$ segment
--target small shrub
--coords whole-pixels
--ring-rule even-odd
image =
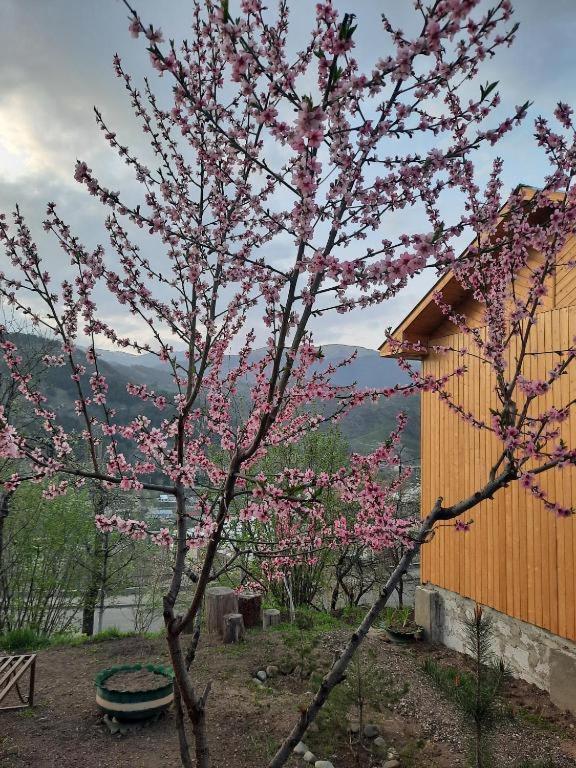
[[[46,647],[50,644],[50,639],[47,637],[30,628],[22,628],[10,631],[0,636],[0,649],[9,653],[18,653],[36,650]]]
[[[112,640],[138,636],[150,638],[158,637],[162,633],[145,633],[141,636],[134,632],[124,632],[115,627],[112,627],[90,637],[81,633],[60,633],[50,636],[43,635],[30,628],[13,630],[0,636],[0,650],[9,653],[20,653],[39,650],[49,647],[66,646],[76,646],[88,644],[96,644]]]
[[[300,608],[296,610],[295,619],[295,623],[298,628],[302,630],[308,630],[314,628],[314,618],[309,612]]]
[[[456,703],[464,714],[469,718],[474,729],[473,765],[477,768],[483,768],[489,764],[490,760],[488,745],[486,741],[487,732],[505,712],[501,697],[501,689],[507,675],[503,662],[494,658],[491,649],[493,626],[491,618],[484,613],[480,605],[476,605],[473,615],[466,620],[466,644],[474,662],[473,671],[465,671],[454,667],[441,665],[431,659],[427,659],[424,666],[426,672],[443,692]]]
[[[368,609],[366,606],[345,606],[339,613],[342,621],[348,625],[357,626],[364,618]]]
[[[133,632],[120,631],[117,627],[111,627],[86,639],[86,642],[98,643],[116,639],[120,639],[137,635]]]

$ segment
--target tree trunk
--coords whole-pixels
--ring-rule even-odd
[[[110,556],[109,541],[109,535],[105,532],[103,536],[102,569],[100,582],[99,593],[98,624],[98,633],[102,632],[105,608],[106,589],[108,581],[108,561]]]
[[[98,598],[102,584],[102,577],[100,569],[100,565],[103,557],[103,546],[102,535],[98,530],[95,534],[93,548],[89,570],[89,581],[84,594],[82,608],[82,633],[91,636],[94,634],[94,616],[98,602]]]
[[[174,683],[174,698],[176,721],[178,736],[181,763],[183,768],[194,768],[190,753],[189,745],[187,741],[182,703],[179,687],[176,680]]]
[[[266,629],[270,627],[280,625],[280,611],[276,609],[267,609],[263,611],[263,629]]]
[[[261,620],[261,607],[262,599],[259,594],[246,592],[238,594],[238,609],[240,614],[242,614],[245,628],[252,628],[260,626]]]
[[[225,616],[228,614],[238,614],[238,598],[236,593],[231,588],[225,587],[213,587],[206,590],[205,596],[206,616],[206,626],[208,633],[217,634],[223,637],[225,630]]]
[[[206,723],[205,707],[210,688],[209,684],[200,698],[194,690],[185,662],[179,637],[171,634],[169,628],[167,637],[170,656],[175,676],[175,690],[177,686],[179,700],[176,706],[185,709],[192,726],[196,759],[196,768],[210,768],[209,753]],[[185,735],[183,716],[181,722],[177,724],[181,757],[184,768],[189,768],[189,752]]]
[[[337,610],[337,606],[339,594],[339,585],[337,581],[332,592],[331,599],[331,612],[333,613]]]
[[[225,644],[236,643],[240,642],[244,640],[244,623],[242,614],[238,613],[233,613],[224,615],[224,632],[223,639]]]
[[[3,599],[0,599],[0,632],[4,631],[7,619],[8,605],[4,604],[8,602],[8,592],[6,578],[4,571],[4,526],[9,513],[9,501],[12,493],[2,493],[0,496],[0,595]]]
[[[403,576],[399,581],[396,587],[399,608],[404,606],[403,597],[404,585]]]
[[[2,493],[0,497],[0,575],[2,572],[4,543],[4,525],[9,513],[9,499],[11,494],[6,493]]]

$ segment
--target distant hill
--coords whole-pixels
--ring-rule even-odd
[[[419,398],[415,396],[407,398],[398,397],[364,405],[356,409],[343,419],[339,426],[344,435],[348,438],[352,450],[363,453],[373,450],[395,427],[395,417],[400,410],[406,411],[409,419],[404,438],[404,444],[411,460],[419,462],[420,412]],[[336,385],[346,386],[355,384],[360,388],[370,387],[383,388],[409,383],[409,378],[394,359],[382,358],[376,350],[337,344],[321,345],[324,358],[318,365],[319,370],[348,358],[356,350],[356,359],[347,366],[337,370],[332,380]],[[156,387],[163,384],[169,391],[172,387],[166,364],[162,364],[155,355],[148,353],[137,355],[117,351],[99,350],[101,359],[116,367],[119,373],[129,369],[132,379]],[[238,355],[228,355],[224,367],[227,371],[236,366],[238,361]],[[263,350],[255,350],[254,356],[257,360],[263,354]],[[184,363],[184,353],[177,353],[177,357]]]
[[[108,402],[116,409],[121,420],[126,421],[142,412],[156,422],[161,416],[158,411],[128,395],[125,387],[128,382],[146,384],[157,391],[168,393],[175,391],[168,368],[153,354],[135,355],[120,351],[99,350],[99,366],[109,383]],[[406,411],[410,420],[403,439],[410,460],[419,461],[419,397],[413,396],[408,398],[397,397],[363,405],[350,413],[339,424],[342,433],[348,438],[352,450],[364,453],[374,449],[395,428],[395,417],[400,410]],[[381,358],[377,351],[359,347],[354,362],[334,373],[333,382],[338,385],[348,386],[355,383],[359,388],[370,387],[382,388],[408,383],[408,376],[394,360]],[[51,406],[57,411],[65,427],[71,429],[77,426],[74,410],[75,390],[67,368],[52,368],[46,373],[45,386]],[[335,344],[322,346],[324,358],[318,365],[318,370],[347,358],[354,352],[355,347]],[[43,353],[54,354],[55,343],[26,334],[17,334],[16,342],[20,348],[29,350],[29,354],[41,347]],[[225,370],[237,365],[238,355],[231,355],[226,358]],[[257,349],[253,354],[258,359],[264,352]]]

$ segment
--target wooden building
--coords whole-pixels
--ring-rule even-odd
[[[439,527],[431,542],[422,547],[421,566],[420,612],[431,634],[451,647],[462,648],[461,620],[474,601],[495,610],[501,641],[499,650],[517,674],[553,692],[555,676],[571,680],[572,697],[556,696],[560,704],[576,708],[576,518],[558,518],[516,482],[467,514],[474,521],[468,533],[457,532],[452,525]],[[422,515],[428,513],[439,495],[449,504],[466,497],[482,486],[502,444],[489,432],[473,428],[446,407],[435,393],[425,392],[421,396],[421,431]],[[549,290],[530,339],[530,351],[539,353],[528,357],[524,374],[530,378],[543,378],[558,360],[553,350],[568,348],[576,334],[576,268],[560,267],[550,281]],[[469,325],[483,330],[484,310],[448,272],[393,331],[394,339],[458,348],[472,346],[439,309],[432,295],[439,290],[448,304],[467,317]],[[491,369],[470,354],[464,362],[469,370],[463,377],[453,377],[446,388],[464,409],[489,422],[495,395]],[[554,499],[567,506],[576,506],[576,468],[548,472],[541,483]],[[464,361],[457,354],[429,352],[420,354],[423,372],[438,376],[453,370]],[[571,365],[546,397],[546,407],[564,404],[576,396],[576,366]],[[570,447],[576,446],[576,413],[562,425],[563,437]],[[576,258],[576,237],[567,243],[558,263]],[[517,292],[528,285],[527,275],[519,274],[516,283]],[[392,351],[386,342],[380,349],[382,356],[392,356]]]

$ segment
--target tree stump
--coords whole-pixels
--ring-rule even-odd
[[[245,628],[252,628],[260,625],[261,619],[261,606],[262,598],[258,593],[246,592],[238,594],[238,610],[243,616]]]
[[[266,629],[270,627],[280,625],[280,611],[276,609],[264,609],[262,616],[262,621],[263,629]]]
[[[225,629],[225,616],[228,614],[238,614],[238,600],[237,595],[231,588],[225,587],[213,587],[206,590],[205,605],[206,627],[208,633],[217,634],[223,637]]]
[[[224,629],[223,640],[225,644],[242,642],[244,639],[244,622],[242,614],[238,613],[231,613],[224,616]]]

